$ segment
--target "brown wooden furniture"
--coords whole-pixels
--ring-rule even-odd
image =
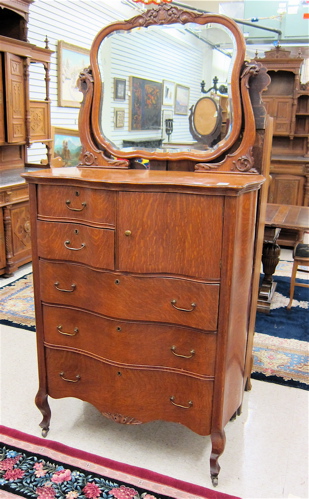
[[[20,176],[26,166],[30,166],[27,162],[27,147],[36,142],[43,142],[47,148],[48,161],[50,158],[51,134],[50,119],[49,80],[49,68],[51,51],[45,48],[41,48],[27,42],[27,24],[29,13],[29,5],[33,0],[0,0],[1,25],[0,31],[0,158],[1,192],[0,237],[2,244],[2,253],[0,274],[11,275],[21,265],[31,260],[31,248],[29,234],[29,224],[24,221],[29,220],[28,195],[28,188]],[[45,80],[46,100],[29,100],[29,69],[31,64],[43,64],[46,76]]]
[[[302,235],[309,229],[309,207],[274,204],[267,204],[265,223],[264,243],[262,259],[264,276],[259,293],[258,311],[262,312],[269,313],[271,303],[276,287],[276,283],[273,278],[276,267],[280,259],[280,247],[277,241],[282,229],[293,230]]]
[[[296,280],[296,276],[299,265],[304,266],[309,266],[309,245],[304,243],[298,243],[294,249],[293,256],[294,259],[292,271],[290,289],[290,300],[287,306],[287,309],[290,310],[292,306],[295,286],[304,287],[309,288],[309,283],[301,283]],[[303,270],[304,272],[308,272],[308,270]]]
[[[30,219],[28,186],[20,175],[26,170],[22,169],[15,170],[7,170],[0,173],[1,184],[0,187],[0,275],[4,274],[7,276],[11,275],[19,266],[31,261]]]
[[[269,192],[268,202],[276,204],[287,204],[305,206],[309,206],[309,154],[308,150],[309,140],[309,83],[300,82],[300,73],[303,60],[302,56],[291,57],[291,52],[279,46],[265,53],[265,57],[256,59],[266,67],[271,78],[271,83],[268,88],[263,94],[262,98],[265,103],[267,111],[274,119],[274,132],[270,173],[272,177]],[[279,241],[281,245],[292,246],[303,236],[295,230],[285,229],[280,231]]]
[[[181,423],[201,435],[211,435],[212,447],[210,466],[213,483],[217,484],[220,467],[218,461],[225,447],[224,427],[233,416],[240,413],[244,389],[250,377],[251,349],[256,302],[250,298],[258,291],[257,272],[260,266],[264,206],[261,201],[267,194],[264,172],[270,151],[270,134],[264,134],[265,118],[259,95],[270,80],[261,65],[244,63],[245,47],[243,38],[235,23],[222,16],[192,13],[169,5],[161,5],[125,22],[116,23],[103,29],[94,40],[91,52],[91,69],[82,72],[80,84],[84,95],[80,116],[79,129],[83,145],[82,164],[75,168],[60,168],[25,174],[30,190],[34,281],[39,372],[39,388],[35,402],[43,415],[42,433],[45,437],[49,429],[51,414],[48,398],[75,397],[93,404],[107,417],[119,423],[135,424],[158,419]],[[176,150],[118,149],[104,134],[108,116],[100,124],[102,87],[96,55],[107,35],[124,36],[121,32],[138,28],[138,32],[148,26],[172,24],[181,22],[223,25],[236,39],[236,55],[229,85],[229,98],[233,100],[230,132],[213,148],[190,150],[185,143]],[[148,159],[161,169],[139,170],[131,168],[139,156]],[[248,91],[254,87],[255,120]]]

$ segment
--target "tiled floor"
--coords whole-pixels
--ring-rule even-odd
[[[227,443],[225,451],[220,460],[221,471],[217,490],[238,496],[244,499],[263,498],[308,498],[308,392],[301,390],[253,380],[251,392],[245,393],[242,415],[226,426]],[[209,469],[210,437],[202,437],[177,424],[158,422],[134,426],[119,425],[106,419],[92,405],[70,398],[60,400],[50,400],[52,412],[51,428],[47,438],[84,450],[116,460],[156,471],[160,473],[211,488]],[[40,437],[39,423],[41,416],[33,401],[37,388],[35,333],[1,325],[1,424],[15,428]]]

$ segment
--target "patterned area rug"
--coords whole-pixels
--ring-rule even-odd
[[[308,330],[309,315],[308,310],[309,290],[305,288],[295,287],[295,298],[291,311],[285,310],[288,302],[289,286],[291,271],[291,262],[280,262],[277,268],[275,279],[277,283],[277,287],[269,315],[258,313],[256,323],[256,332],[254,342],[254,361],[252,378],[304,389],[309,389]],[[29,274],[0,289],[0,300],[1,306],[0,323],[35,331],[32,274]]]
[[[35,331],[35,319],[33,293],[33,284],[32,273],[30,273],[5,286],[0,289],[0,324],[10,325],[11,326]]]
[[[19,497],[46,499],[64,498],[69,499],[200,499],[240,499],[236,497],[175,479],[144,469],[120,463],[72,448],[56,442],[31,436],[15,430],[0,426],[1,441],[0,446],[0,480],[1,498],[8,498],[13,499]]]
[[[286,309],[289,299],[290,278],[292,265],[291,261],[282,261],[278,265],[274,279],[277,283],[275,294],[270,309],[270,314],[257,313],[253,351],[254,359],[252,378],[309,390],[309,340],[308,336],[309,314],[309,288],[295,287],[293,304],[290,312]],[[299,272],[297,276],[302,277],[307,276]],[[303,279],[296,279],[300,282],[309,282]]]

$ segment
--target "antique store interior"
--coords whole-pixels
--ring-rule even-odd
[[[78,66],[81,71],[89,66],[92,41],[102,28],[119,20],[127,20],[155,6],[134,0],[0,0],[0,290],[32,271],[31,235],[28,185],[20,175],[52,167],[58,176],[63,167],[77,167],[81,151],[79,112],[83,96],[76,83],[77,75],[70,72]],[[187,156],[179,162],[181,171],[193,172],[190,147],[200,136],[193,114],[195,103],[205,95],[211,95],[222,111],[211,140],[205,146],[216,151],[221,136],[229,141],[233,112],[237,113],[237,107],[228,102],[228,89],[237,41],[225,26],[197,25],[183,28],[170,26],[158,33],[151,25],[146,34],[139,28],[129,35],[136,58],[131,61],[125,32],[106,37],[99,51],[99,70],[104,101],[94,114],[102,123],[112,152],[120,150],[120,157],[111,153],[105,161],[125,162],[125,152],[143,147],[160,152],[153,159],[130,157],[130,169],[173,170],[173,161],[159,161],[161,152],[167,150],[180,155],[179,143],[185,144]],[[262,156],[268,164],[271,181],[263,203],[308,207],[309,201],[309,4],[308,0],[183,0],[169,3],[179,9],[186,8],[196,13],[218,13],[234,20],[245,38],[245,60],[261,63],[268,72],[270,84],[263,94],[263,102],[274,123],[270,151]],[[308,472],[308,390],[256,378],[251,380],[252,390],[245,391],[241,414],[225,428],[227,444],[220,458],[221,471],[217,491],[245,499],[262,498],[305,498],[309,497]],[[48,438],[93,454],[150,470],[203,487],[214,488],[208,470],[211,441],[209,436],[202,436],[175,422],[151,421],[144,424],[117,424],[106,418],[92,404],[70,397],[50,400],[52,422]],[[34,402],[38,386],[36,337],[33,331],[6,324],[1,321],[1,387],[0,424],[40,437],[39,412]],[[272,235],[281,247],[280,261],[273,275],[267,297],[259,295],[259,305],[263,315],[271,317],[271,302],[275,278],[292,267],[294,247],[299,240],[308,241],[308,227],[303,229],[284,227]],[[162,91],[162,104],[157,114],[146,116],[155,126],[135,121],[133,89],[150,79],[154,92]],[[212,59],[212,72],[199,63]],[[160,65],[159,53],[164,59],[164,71]],[[7,104],[15,98],[15,106]]]

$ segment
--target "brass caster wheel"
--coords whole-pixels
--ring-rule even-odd
[[[43,438],[47,438],[46,437],[49,431],[49,428],[44,428],[42,429],[42,433],[41,433]]]
[[[211,478],[213,487],[217,487],[218,483],[218,475],[211,475]]]

